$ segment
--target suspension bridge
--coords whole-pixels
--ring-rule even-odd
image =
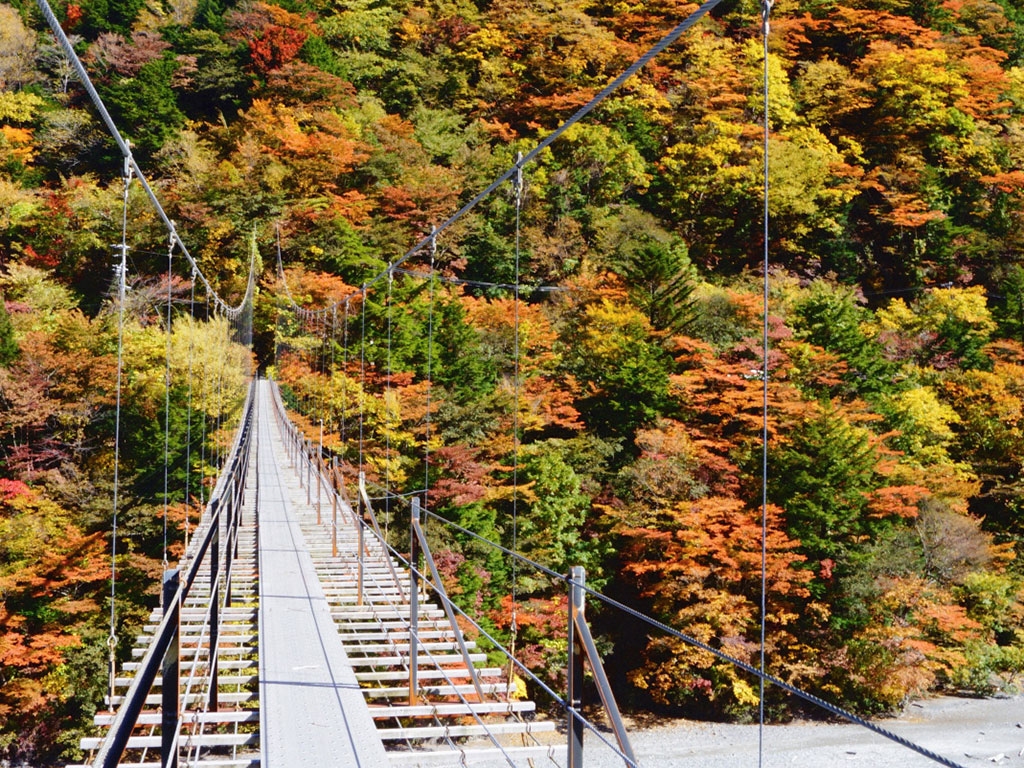
[[[123,155],[124,207],[117,292],[119,309],[125,297],[129,187],[139,182],[168,232],[166,390],[170,392],[170,337],[173,324],[170,289],[176,256],[192,282],[189,319],[215,324],[227,350],[215,371],[204,370],[200,397],[217,399],[219,415],[234,392],[239,404],[231,448],[209,457],[220,473],[210,495],[186,475],[185,498],[198,491],[200,516],[193,531],[187,519],[185,552],[176,567],[166,564],[159,601],[134,639],[128,660],[117,660],[115,628],[117,570],[111,565],[110,688],[95,721],[96,732],[80,741],[89,761],[73,768],[207,766],[211,767],[336,765],[376,766],[551,765],[582,768],[585,742],[609,750],[628,767],[645,764],[634,749],[584,610],[589,602],[712,655],[761,681],[760,725],[764,724],[764,686],[775,686],[834,717],[843,718],[937,764],[958,768],[954,761],[766,673],[764,664],[763,601],[760,664],[747,663],[588,587],[582,567],[563,574],[525,557],[515,547],[516,472],[518,467],[518,409],[513,413],[513,540],[511,549],[445,519],[429,508],[429,492],[395,494],[385,473],[383,495],[371,496],[363,466],[363,412],[335,452],[313,437],[297,425],[301,415],[288,408],[278,383],[255,374],[251,354],[256,265],[255,235],[246,292],[237,306],[221,298],[186,246],[100,98],[46,0],[36,2]],[[567,596],[565,688],[556,691],[517,657],[514,639],[508,648],[448,595],[425,529],[428,518],[498,551],[515,565],[551,579]],[[282,309],[298,332],[316,340],[304,350],[327,379],[336,372],[335,348],[341,348],[350,367],[348,329],[361,309],[359,376],[366,380],[366,299],[372,290],[386,292],[388,347],[387,396],[390,392],[391,287],[396,275],[429,281],[432,313],[434,282],[441,279],[434,270],[438,238],[478,203],[508,183],[516,198],[515,283],[502,287],[514,290],[515,402],[519,400],[519,226],[524,167],[718,4],[708,0],[565,122],[411,249],[343,300],[315,309],[300,307],[287,287],[278,244],[278,268],[285,293]],[[427,343],[427,394],[424,478],[429,477],[431,313]],[[115,451],[114,506],[111,563],[117,563],[118,457]],[[765,54],[765,115],[768,103],[767,46],[771,1],[761,7]],[[164,514],[166,556],[169,434],[165,434]],[[765,182],[765,300],[767,307],[768,225],[766,161]],[[765,409],[767,414],[768,314],[764,312]],[[421,259],[426,272],[402,268],[413,256]],[[196,312],[196,286],[205,292],[205,312]],[[388,535],[389,524],[408,521],[401,536]],[[546,701],[529,700],[522,680]],[[191,343],[188,398],[193,398]],[[120,353],[117,400],[121,397]]]

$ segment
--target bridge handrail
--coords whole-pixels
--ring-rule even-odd
[[[577,588],[583,593],[614,609],[618,610],[691,646],[706,652],[727,663],[851,723],[865,728],[930,760],[948,768],[964,768],[964,766],[860,716],[850,712],[768,673],[762,672],[757,668],[725,652],[676,629],[588,586],[582,581],[549,568],[480,535],[430,510],[425,510],[426,515],[499,551],[572,588]],[[456,610],[475,625],[472,619],[456,606]],[[517,665],[525,669],[518,661],[514,660]],[[483,629],[476,624],[478,631]]]
[[[517,668],[550,696],[552,700],[564,709],[570,719],[570,731],[576,726],[577,735],[584,728],[589,731],[624,761],[627,768],[639,768],[624,725],[609,687],[599,691],[619,746],[612,744],[598,728],[586,718],[578,701],[575,707],[569,698],[560,696],[534,672],[518,659],[478,622],[454,602],[443,587],[435,583],[431,575],[420,570],[417,565],[381,538],[379,543],[419,580],[423,582],[433,591],[444,606],[468,622]],[[595,672],[596,683],[600,689],[607,680],[606,676],[595,671],[601,663],[595,649],[587,649],[585,638],[580,637],[581,653],[585,653]],[[575,627],[585,624],[582,614],[582,601],[573,606],[570,594],[570,622]],[[577,659],[582,660],[582,656],[573,657],[570,652],[569,666],[570,675],[576,665],[577,681],[576,691],[580,690],[582,679],[582,668],[575,663]],[[572,747],[576,762],[569,765],[581,765],[582,736]],[[560,575],[561,580],[569,584],[575,583],[572,576]],[[416,629],[411,620],[408,624],[412,635],[416,636]],[[369,526],[364,520],[360,525],[360,532]],[[418,498],[414,497],[412,501],[418,506]]]
[[[387,541],[382,533],[375,513],[366,490],[365,474],[360,472],[359,483],[359,506],[361,515],[357,515],[357,521],[362,525],[367,517],[377,539],[384,543],[386,549]],[[386,562],[402,599],[405,599],[405,591],[391,558],[385,557]]]
[[[635,768],[638,764],[601,660],[584,617],[583,604],[584,592],[582,567],[568,575],[552,573],[566,583],[570,591],[569,610],[570,643],[568,678],[571,682],[568,698],[562,699],[453,602],[447,593],[433,559],[427,538],[420,522],[420,498],[416,495],[402,499],[410,504],[410,551],[408,559],[388,543],[379,526],[367,493],[365,474],[360,471],[358,487],[359,514],[353,515],[358,528],[359,592],[362,593],[362,564],[364,529],[379,542],[395,584],[404,599],[405,593],[390,553],[408,568],[410,577],[410,681],[410,703],[417,697],[417,645],[418,584],[422,582],[437,595],[449,621],[471,680],[480,698],[484,699],[483,689],[475,672],[457,615],[463,616],[507,657],[544,688],[566,711],[569,717],[570,764],[579,765],[582,758],[583,728],[588,729],[622,758],[628,768]],[[611,744],[580,712],[584,657],[590,663],[601,700],[611,725],[618,747]],[[275,415],[284,435],[290,455],[306,463],[309,470],[313,469],[315,449],[288,417],[276,382],[272,382]],[[427,571],[421,571],[417,562],[419,553],[423,555]]]
[[[169,610],[165,609],[159,625],[107,734],[92,763],[93,768],[113,768],[119,764],[157,674],[168,652],[177,650],[171,643],[180,642],[180,610],[196,578],[208,551],[214,560],[211,577],[215,581],[220,577],[219,536],[225,506],[221,502],[224,496],[223,483],[219,480],[205,514],[209,522],[206,532],[201,540],[193,539],[194,553],[185,579],[181,581],[171,603]],[[238,472],[240,456],[246,455],[242,465],[247,466],[247,456],[251,443],[255,382],[255,378],[250,384],[239,429],[233,447],[228,471],[220,477]],[[240,518],[237,514],[238,498],[233,493],[226,508],[229,525],[236,527]],[[171,734],[161,734],[168,745],[177,742],[177,729]],[[211,608],[215,608],[216,594],[211,591]],[[167,688],[167,681],[162,681],[162,690]]]
[[[252,409],[248,423],[237,433],[226,484],[231,484],[231,492],[228,501],[227,539],[224,551],[226,565],[211,575],[211,591],[209,608],[202,629],[209,628],[210,633],[208,670],[204,680],[208,694],[203,709],[203,715],[212,707],[216,711],[218,704],[218,667],[220,643],[219,615],[232,605],[232,575],[235,562],[238,556],[238,539],[241,512],[252,453],[251,448],[256,428],[255,379],[247,394],[247,401],[242,413],[248,413]],[[194,764],[193,752],[197,757],[202,746],[192,745],[197,729],[201,736],[206,725],[193,714],[191,728],[185,742],[186,752],[186,765]],[[179,716],[174,732],[174,742],[167,746],[168,754],[173,756],[175,763],[180,750],[182,720]],[[185,692],[187,702],[198,664],[193,664]],[[243,450],[234,450],[244,439]],[[222,599],[220,592],[222,580],[225,594]],[[218,555],[214,561],[219,567],[220,559]],[[219,537],[215,534],[214,540],[219,543]],[[256,484],[258,500],[258,478]],[[201,632],[200,645],[204,636]]]
[[[418,554],[422,554],[427,566],[431,578],[426,581],[439,593],[447,593],[433,558],[427,538],[420,524],[419,497],[413,497],[411,501],[410,522],[410,560],[414,565],[418,565]],[[476,671],[471,660],[469,650],[455,615],[446,601],[442,601],[443,606],[454,636],[458,645],[472,683],[481,701],[485,699],[484,692]],[[410,574],[412,585],[410,591],[414,602],[418,604],[418,586],[419,574],[413,569]],[[415,670],[417,666],[417,642],[412,640],[410,652],[410,670]],[[410,681],[410,702],[414,700],[417,694],[414,673]]]
[[[276,419],[286,439],[286,445],[291,455],[299,455],[311,468],[313,459],[312,448],[302,436],[299,430],[289,418],[276,380],[271,382]],[[385,541],[365,487],[365,477],[361,475],[358,490],[358,513],[349,506],[349,510],[357,520],[361,515],[365,514],[377,538]],[[390,558],[384,558],[401,597],[405,599],[405,591],[401,579]],[[342,493],[343,505],[349,505],[348,498]],[[327,483],[335,494],[333,483]],[[303,473],[299,472],[300,480]]]

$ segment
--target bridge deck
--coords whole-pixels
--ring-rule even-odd
[[[299,494],[295,472],[289,468],[275,418],[269,382],[263,381],[258,384],[259,432],[258,436],[260,592],[261,622],[260,682],[262,765],[274,768],[307,768],[319,765],[347,765],[371,768],[387,766],[389,761],[332,618],[331,611],[291,502]]]

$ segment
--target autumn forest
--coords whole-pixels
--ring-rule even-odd
[[[929,692],[992,694],[1024,685],[1024,12],[1016,0],[776,0],[769,42],[769,359],[762,356],[763,131],[760,3],[727,0],[524,169],[520,196],[506,183],[367,294],[358,291],[535,145],[697,7],[678,0],[57,0],[52,7],[189,248],[222,296],[241,300],[255,246],[254,364],[278,381],[296,420],[340,459],[346,475],[401,494],[428,487],[430,511],[561,573],[583,564],[590,585],[734,656],[755,664],[760,643],[763,367],[768,373],[766,665],[771,674],[861,714],[886,714]],[[32,0],[6,0],[0,17],[0,764],[46,766],[73,760],[106,691],[118,329],[116,250],[122,217],[122,158]],[[182,261],[167,279],[167,234],[138,184],[129,189],[123,388],[119,430],[120,518],[115,654],[122,661],[159,590],[165,521],[173,561],[215,479],[214,456],[228,444],[244,392],[244,347],[231,343]],[[743,722],[757,717],[757,681],[707,654],[592,606],[589,614],[625,710]],[[564,686],[566,591],[456,529],[431,524],[427,531],[450,594],[497,638],[508,643],[514,593],[518,657],[551,685]],[[767,689],[766,714],[774,722],[815,715],[779,690]],[[390,503],[380,510],[394,546],[408,548],[408,510]],[[314,310],[355,294],[317,327],[297,323],[289,301]],[[164,426],[169,436],[171,504],[163,514]],[[204,374],[219,367],[226,378],[217,393],[201,391]],[[173,301],[167,392],[165,304],[168,289]]]

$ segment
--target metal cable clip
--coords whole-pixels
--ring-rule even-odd
[[[762,10],[763,34],[768,37],[770,31],[770,16],[775,0],[762,0],[761,8]]]

